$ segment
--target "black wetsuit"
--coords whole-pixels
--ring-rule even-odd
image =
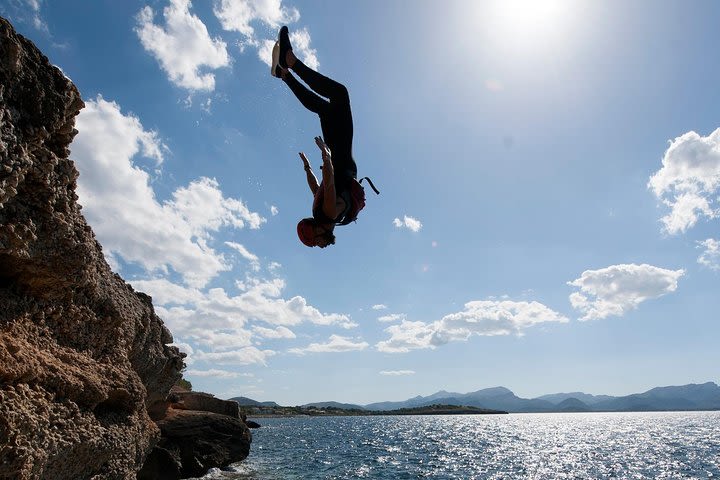
[[[309,110],[318,114],[324,139],[331,152],[331,157],[334,170],[334,176],[336,195],[345,197],[349,180],[357,177],[357,167],[352,155],[353,123],[348,91],[345,86],[309,68],[298,59],[293,66],[293,70],[314,92],[310,90],[298,81],[289,71],[284,80],[301,103]]]

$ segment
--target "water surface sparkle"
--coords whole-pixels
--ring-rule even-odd
[[[398,479],[593,479],[597,478],[636,479],[720,478],[720,412],[652,412],[648,413],[597,413],[440,416],[330,417],[307,417],[259,420],[263,427],[255,431],[250,457],[227,472],[214,470],[204,478],[243,479],[336,479],[359,478]]]

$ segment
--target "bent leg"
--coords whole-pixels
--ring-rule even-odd
[[[323,75],[311,69],[298,59],[295,62],[292,68],[305,83],[313,90],[319,94],[327,98],[332,102],[337,103],[349,104],[349,96],[347,88],[342,84]]]
[[[331,103],[322,98],[311,91],[303,85],[288,71],[283,80],[302,104],[309,110],[317,114],[321,114],[327,111]]]

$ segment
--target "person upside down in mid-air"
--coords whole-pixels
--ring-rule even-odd
[[[321,152],[323,162],[322,171],[322,180],[319,184],[304,153],[300,153],[309,186],[314,198],[312,212],[312,217],[302,219],[297,226],[298,235],[301,242],[310,247],[316,246],[324,248],[335,243],[334,229],[337,224],[341,224],[351,209],[350,187],[357,177],[357,167],[352,155],[353,123],[348,91],[345,86],[309,68],[294,55],[290,42],[288,29],[283,25],[273,51],[272,75],[282,79],[305,107],[319,116],[323,137],[315,137],[315,141]],[[313,91],[302,84],[292,75],[291,70],[297,74]]]

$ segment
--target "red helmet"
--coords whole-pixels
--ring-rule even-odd
[[[303,244],[309,247],[313,247],[316,246],[316,242],[315,237],[316,237],[314,228],[316,224],[315,220],[312,218],[304,218],[298,223],[297,228],[298,237]]]

